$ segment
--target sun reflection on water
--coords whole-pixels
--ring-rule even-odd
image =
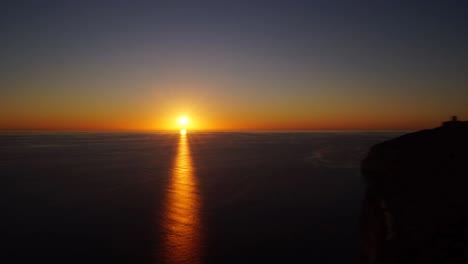
[[[201,227],[199,211],[200,209],[200,200],[197,187],[192,160],[186,134],[181,133],[179,139],[178,148],[169,185],[166,196],[165,208],[163,214],[162,223],[165,234],[163,241],[163,257],[164,263],[200,263],[200,252],[201,236],[200,231]]]

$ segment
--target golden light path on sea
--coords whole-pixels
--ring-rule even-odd
[[[187,134],[181,133],[179,137],[178,148],[173,167],[169,184],[166,195],[165,206],[161,222],[164,232],[162,248],[162,259],[164,263],[172,263],[176,264],[181,263],[200,263],[201,252],[200,248],[201,242],[201,231],[200,210],[201,204],[197,184],[195,172],[191,156]]]

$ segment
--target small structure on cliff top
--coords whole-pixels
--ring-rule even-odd
[[[458,120],[457,116],[452,116],[452,119],[450,121],[446,121],[442,123],[442,126],[445,127],[449,127],[453,128],[460,127],[468,127],[468,121],[462,121]]]

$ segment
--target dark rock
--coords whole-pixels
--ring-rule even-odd
[[[441,127],[408,134],[373,146],[367,157],[363,160],[361,170],[367,186],[361,215],[361,263],[468,263],[468,122],[458,121],[455,117],[452,121],[444,122]]]

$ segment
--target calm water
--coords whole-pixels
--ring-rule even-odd
[[[71,133],[44,134],[38,133],[0,133],[1,216],[0,221],[1,242],[6,253],[7,263],[30,263],[45,259],[51,263],[262,263],[266,262],[357,263],[357,224],[363,187],[359,173],[359,162],[373,144],[394,137],[398,133],[190,133],[185,136],[177,134]]]

